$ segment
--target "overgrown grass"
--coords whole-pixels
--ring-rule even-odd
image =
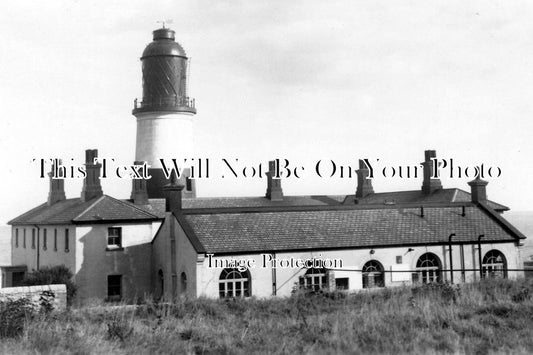
[[[298,294],[290,298],[262,300],[257,299],[237,300],[181,299],[172,304],[145,303],[135,307],[89,307],[73,308],[61,314],[37,316],[27,320],[24,328],[19,336],[3,338],[0,342],[0,351],[4,353],[88,354],[97,353],[130,354],[185,353],[208,354],[238,354],[261,353],[296,354],[302,353],[321,354],[349,353],[392,354],[414,353],[418,354],[451,353],[483,354],[492,353],[533,353],[533,281],[488,280],[480,283],[457,286],[437,285],[408,288],[394,288],[348,295],[336,294],[312,295]]]

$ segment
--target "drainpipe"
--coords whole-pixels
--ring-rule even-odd
[[[480,280],[483,279],[482,261],[481,246],[481,238],[484,238],[484,234],[480,234],[478,238],[478,252],[479,264],[480,276]]]
[[[36,250],[37,248],[36,257],[36,270],[39,270],[40,258],[40,229],[38,225],[33,225],[36,227],[37,231],[37,241]]]
[[[463,284],[466,280],[465,273],[465,261],[464,248],[464,244],[460,244],[460,253],[461,271],[461,281]]]
[[[277,295],[277,279],[276,268],[274,267],[272,267],[272,295],[275,296]],[[274,261],[276,258],[276,254],[274,253],[272,253]]]
[[[450,271],[450,277],[452,285],[454,283],[453,268],[452,248],[452,237],[453,237],[457,234],[453,233],[449,235],[449,253]]]

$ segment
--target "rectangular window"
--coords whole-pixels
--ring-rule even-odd
[[[403,262],[401,254],[400,256],[396,256],[396,264],[402,264]]]
[[[349,288],[349,278],[336,278],[335,281],[335,286],[337,290],[348,290]]]
[[[26,248],[26,228],[24,228],[23,231],[23,248]]]
[[[112,300],[120,300],[121,296],[121,279],[122,275],[108,275],[108,297]]]
[[[17,227],[15,230],[15,247],[17,247],[18,249],[19,243],[19,230]]]
[[[65,252],[68,252],[69,250],[69,229],[67,229],[69,228],[65,229]]]
[[[47,250],[47,230],[45,227],[43,230],[43,250]]]
[[[121,240],[122,228],[120,227],[109,227],[108,230],[108,237],[107,241],[108,248],[121,248],[122,246]]]
[[[57,229],[54,229],[54,251],[57,251]]]
[[[186,179],[186,191],[192,191],[192,181],[188,176]]]
[[[35,249],[35,230],[36,229],[32,228],[32,249]]]

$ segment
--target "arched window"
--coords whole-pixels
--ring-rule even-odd
[[[439,259],[435,254],[431,253],[424,253],[418,260],[416,266],[416,271],[413,275],[413,282],[431,283],[436,282],[441,282],[441,263]]]
[[[306,289],[317,291],[323,289],[327,289],[328,284],[327,281],[327,272],[325,268],[309,268],[306,272],[304,276],[300,277],[300,287]]]
[[[187,288],[187,277],[185,272],[182,272],[180,276],[181,289],[181,293],[182,293],[186,292]]]
[[[362,272],[363,289],[364,288],[384,287],[384,271],[383,266],[379,262],[375,260],[368,261],[363,267]]]
[[[242,272],[235,268],[227,268],[222,271],[220,276],[219,285],[219,294],[220,298],[237,297],[249,297],[251,294],[251,279],[250,274],[248,270]]]
[[[500,251],[496,250],[491,250],[485,254],[482,263],[482,271],[483,277],[498,278],[507,278],[507,265],[505,257]]]

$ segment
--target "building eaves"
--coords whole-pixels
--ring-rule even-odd
[[[189,240],[193,246],[197,253],[206,253],[206,249],[205,248],[198,237],[197,236],[192,227],[184,217],[184,215],[179,213],[173,213],[173,215],[176,219],[184,231]]]
[[[497,212],[488,204],[485,202],[478,202],[479,206],[491,217],[496,221],[502,225],[507,231],[515,235],[517,239],[524,239],[528,238]]]

